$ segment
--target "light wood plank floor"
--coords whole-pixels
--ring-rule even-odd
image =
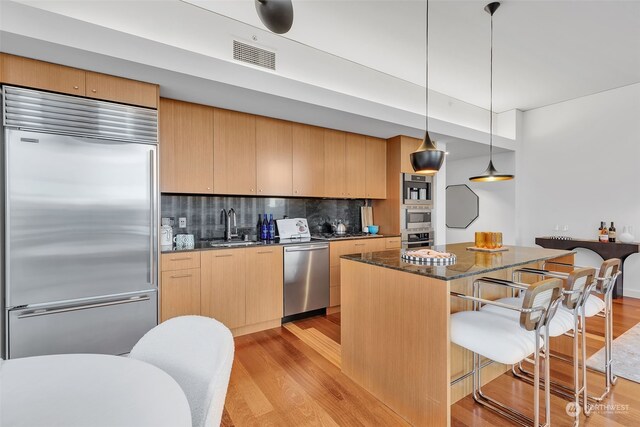
[[[404,420],[340,372],[340,313],[331,315],[306,319],[283,327],[236,338],[236,353],[222,422],[222,426],[408,426]],[[606,404],[620,405],[612,410],[599,409],[589,418],[582,417],[581,424],[587,426],[640,426],[640,385],[620,378]],[[509,421],[475,404],[470,396],[452,406],[452,426],[510,426]],[[486,393],[510,403],[525,413],[530,406],[533,392],[530,386],[505,374],[484,387]],[[640,321],[640,300],[627,298],[614,300],[614,336],[619,336]],[[590,355],[602,346],[603,320],[595,317],[588,324],[589,337],[587,342]],[[565,414],[566,400],[552,396],[552,422],[554,426],[571,426],[573,421]],[[571,381],[570,367],[556,362],[552,367],[552,375],[565,381]],[[600,377],[590,373],[589,380],[594,389],[601,385]]]

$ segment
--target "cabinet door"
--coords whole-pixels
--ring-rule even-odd
[[[293,196],[324,197],[325,195],[324,187],[325,175],[325,155],[323,130],[317,127],[294,123],[292,132],[293,148],[292,146],[293,158]]]
[[[292,195],[292,122],[257,116],[256,121],[257,183],[258,195],[287,196]]]
[[[214,110],[214,194],[256,195],[256,120],[254,115],[218,109]]]
[[[0,73],[2,77],[2,83],[25,87],[81,96],[85,96],[85,71],[77,69],[17,56],[2,53],[3,57],[0,62],[2,69]]]
[[[99,73],[90,72],[86,72],[86,96],[98,99],[152,108],[157,108],[158,104],[158,86],[154,84],[137,81]]]
[[[241,249],[232,249],[228,250],[214,250],[203,252],[201,256],[201,315],[214,318],[224,324],[229,328],[237,328],[245,325],[245,295],[245,286],[246,280],[245,269],[246,265],[245,258],[245,251]]]
[[[378,138],[366,137],[366,159],[365,163],[366,175],[366,198],[373,199],[382,199],[386,198],[386,140]]]
[[[185,270],[167,271],[162,273],[161,282],[161,322],[173,317],[187,315],[200,315],[201,311],[200,269],[189,269]]]
[[[160,102],[159,120],[160,128],[160,173],[161,191],[171,193],[188,193],[213,194],[214,175],[213,170],[213,124],[214,108],[162,98]]]
[[[324,129],[324,177],[325,197],[346,198],[346,188],[345,181],[346,177],[345,164],[345,140],[346,136],[345,132],[337,131],[329,129]]]
[[[354,134],[346,134],[345,153],[346,181],[346,196],[350,198],[365,198],[365,184],[366,180],[365,165],[366,159],[365,136]]]
[[[280,319],[283,315],[283,247],[273,247],[249,248],[245,250],[246,254],[246,324],[249,325],[276,319]]]

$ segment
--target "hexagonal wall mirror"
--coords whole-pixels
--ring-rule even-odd
[[[466,185],[462,184],[460,185],[451,185],[446,187],[446,226],[449,228],[466,229],[479,217],[479,198],[477,194]]]

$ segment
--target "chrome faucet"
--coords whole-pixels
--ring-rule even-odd
[[[230,241],[233,237],[238,237],[237,228],[236,212],[232,207],[227,211],[224,209],[221,210],[221,223],[224,223],[225,227],[224,238],[226,241]],[[236,231],[232,232],[232,223],[233,221],[233,226]]]

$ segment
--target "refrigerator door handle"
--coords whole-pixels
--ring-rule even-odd
[[[34,317],[62,313],[82,310],[102,307],[118,305],[137,302],[146,301],[151,298],[147,295],[142,296],[137,296],[124,299],[105,302],[80,305],[68,306],[63,308],[41,309],[36,309],[28,311],[22,314],[18,315],[18,319]]]
[[[155,216],[155,188],[154,184],[155,174],[155,152],[152,148],[149,153],[150,161],[150,217],[149,244],[149,270],[148,272],[149,282],[152,286],[154,284],[155,276],[154,272],[155,266],[154,260],[155,260],[154,228]]]

